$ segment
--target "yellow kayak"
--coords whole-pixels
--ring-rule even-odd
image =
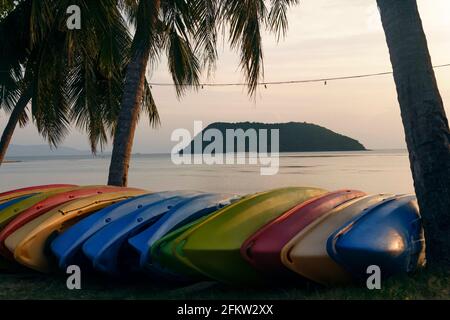
[[[281,252],[281,259],[284,265],[306,278],[324,285],[339,284],[349,283],[352,279],[349,273],[346,271],[329,256],[326,249],[328,237],[340,227],[369,207],[390,198],[390,195],[381,195],[368,196],[347,202],[337,207],[313,222],[299,233],[284,246]]]
[[[6,246],[14,255],[15,260],[23,265],[38,271],[45,272],[51,271],[53,266],[47,259],[46,252],[47,239],[56,234],[63,232],[72,225],[87,215],[113,204],[127,199],[136,196],[148,193],[147,191],[135,189],[126,189],[123,191],[102,194],[75,200],[54,209],[46,213],[26,224],[9,236],[5,241]]]
[[[51,191],[39,193],[8,207],[0,212],[0,230],[4,228],[7,224],[19,214],[25,210],[46,199],[59,193],[73,190],[78,187],[64,187],[60,188],[51,189]]]
[[[69,187],[76,187],[76,185],[66,184],[52,184],[50,185],[46,185],[34,186],[13,190],[12,190],[0,193],[0,204],[26,195],[34,194],[43,192],[47,192],[55,189],[59,189]]]
[[[198,268],[204,275],[223,282],[243,284],[245,283],[260,284],[264,279],[245,261],[240,252],[242,244],[253,234],[262,227],[297,205],[307,200],[325,193],[325,190],[312,188],[297,188],[284,188],[258,194],[244,199],[222,209],[208,219],[190,229],[184,239],[182,248],[178,248],[192,264]]]

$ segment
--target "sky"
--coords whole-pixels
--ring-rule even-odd
[[[133,151],[141,153],[168,153],[176,143],[170,140],[171,133],[178,128],[185,128],[193,132],[193,121],[203,121],[204,126],[216,121],[239,122],[243,121],[274,122],[305,121],[320,125],[358,140],[370,149],[396,149],[405,147],[403,131],[393,78],[389,75],[381,77],[329,82],[326,86],[322,83],[275,86],[260,89],[255,98],[249,98],[245,87],[209,88],[189,93],[181,99],[177,98],[174,89],[170,87],[152,87],[162,122],[161,128],[152,130],[143,116],[136,133]],[[300,80],[383,72],[391,70],[388,51],[375,0],[304,0],[289,12],[290,27],[287,36],[278,43],[273,35],[264,34],[265,81]],[[450,0],[418,0],[420,10],[434,66],[450,63]],[[219,48],[220,58],[215,74],[204,82],[242,82],[243,77],[239,67],[238,53],[230,50],[226,43]],[[34,126],[30,125],[25,128],[16,130],[12,143],[25,145],[46,143],[39,136]],[[450,113],[450,67],[436,70],[437,78],[448,116]],[[62,145],[85,150],[89,148],[88,140],[83,133],[74,128]],[[167,70],[167,61],[163,58],[158,69],[147,72],[151,82],[170,82],[170,76]],[[4,114],[0,114],[0,131],[5,127],[6,119]],[[110,144],[105,151],[112,149]]]

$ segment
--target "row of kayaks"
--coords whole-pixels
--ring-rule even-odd
[[[95,271],[118,277],[138,274],[171,281],[192,281],[212,279],[232,284],[250,284],[277,283],[281,281],[312,281],[326,285],[351,283],[367,277],[367,267],[374,265],[379,267],[383,276],[414,271],[425,264],[425,240],[416,198],[409,195],[368,195],[361,191],[343,190],[332,192],[315,188],[289,187],[243,196],[189,191],[152,193],[141,189],[100,186],[47,185],[24,188],[0,193],[0,266],[6,269],[17,268],[17,263],[40,272],[55,272],[76,264],[84,270]]]

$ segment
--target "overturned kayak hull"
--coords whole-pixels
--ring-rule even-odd
[[[76,185],[68,184],[48,184],[50,185],[46,185],[34,186],[18,189],[8,191],[1,193],[0,194],[0,204],[7,201],[11,200],[15,198],[27,195],[32,194],[43,192],[47,192],[53,189],[58,189],[72,187],[76,187]]]
[[[120,275],[122,270],[128,270],[129,261],[126,256],[119,259],[119,255],[128,238],[138,233],[148,226],[153,224],[173,207],[180,203],[187,201],[191,197],[187,196],[176,196],[161,200],[152,204],[139,209],[111,223],[96,233],[83,244],[82,249],[85,256],[91,261],[93,266],[96,270],[111,275],[116,276]]]
[[[84,217],[107,206],[144,193],[146,191],[130,190],[126,191],[102,194],[72,201],[54,209],[42,215],[26,224],[8,237],[5,241],[7,248],[14,253],[14,257],[16,261],[32,269],[43,272],[48,272],[55,269],[54,262],[48,254],[48,245],[50,240]]]
[[[189,235],[190,230],[207,219],[208,217],[206,216],[177,229],[155,242],[151,248],[150,253],[151,259],[147,260],[143,268],[152,274],[174,281],[190,281],[204,279],[208,278],[184,255],[182,245],[183,247],[184,239]]]
[[[297,206],[287,212],[255,233],[255,234],[245,241],[241,248],[241,255],[254,267],[273,276],[285,277],[291,274],[281,261],[280,253],[285,245],[301,231],[315,220],[337,207],[348,201],[365,196],[364,192],[351,190],[343,190],[332,192],[312,199]]]
[[[43,272],[66,270],[69,265],[79,265],[84,273],[94,269],[113,276],[150,276],[152,281],[179,282],[192,282],[200,280],[217,280],[225,283],[242,286],[266,284],[278,286],[286,282],[304,284],[305,279],[324,285],[341,285],[368,279],[369,267],[379,266],[383,279],[394,274],[413,272],[425,265],[425,237],[416,197],[407,195],[367,195],[361,191],[343,190],[332,192],[311,188],[284,188],[236,198],[229,195],[194,192],[172,192],[150,193],[144,190],[106,186],[47,185],[14,190],[0,193],[0,270],[15,272],[29,268]]]
[[[22,196],[12,199],[0,204],[0,215],[2,211],[22,201],[35,195],[36,194],[28,194],[30,195],[26,195]]]
[[[71,227],[65,232],[57,237],[51,244],[51,249],[58,261],[59,267],[63,269],[72,264],[80,264],[81,260],[85,260],[82,250],[82,245],[92,236],[108,225],[123,217],[144,207],[150,205],[167,198],[173,196],[173,192],[161,192],[159,193],[145,194],[140,196],[134,197],[116,204],[107,207],[87,217]]]
[[[102,193],[119,191],[124,190],[116,187],[100,186],[89,186],[85,187],[81,187],[65,192],[57,193],[35,204],[31,207],[23,211],[7,224],[0,232],[0,254],[13,260],[13,254],[5,247],[4,241],[13,233],[27,223],[56,207],[68,202],[85,197],[102,194]]]
[[[298,234],[285,246],[281,252],[281,256],[283,264],[300,275],[305,278],[324,285],[330,285],[352,283],[352,276],[340,265],[335,262],[327,253],[327,241],[330,235],[352,218],[361,214],[364,210],[368,210],[370,207],[382,204],[390,196],[386,195],[377,195],[358,198],[345,203],[324,215],[305,228]]]
[[[353,219],[329,237],[327,245],[328,252],[331,257],[356,277],[361,278],[367,277],[367,268],[372,265],[378,266],[383,277],[395,274],[411,272],[425,265],[425,238],[416,198],[412,196],[405,196],[391,200],[382,206],[376,207]]]
[[[294,207],[314,197],[324,194],[326,190],[310,188],[283,188],[250,196],[219,211],[215,215],[194,227],[189,234],[183,241],[182,251],[189,260],[208,277],[224,282],[236,284],[259,284],[265,281],[264,277],[248,264],[241,255],[240,250],[244,241],[262,227]]]
[[[51,191],[39,193],[34,195],[14,204],[14,205],[8,207],[0,212],[0,230],[2,230],[7,224],[24,211],[45,200],[59,193],[69,191],[74,189],[76,187],[68,187],[66,188],[56,188],[51,190]]]
[[[173,208],[147,229],[128,240],[130,247],[135,251],[139,258],[139,265],[142,269],[151,259],[151,248],[154,243],[172,231],[182,226],[214,212],[230,204],[234,200],[238,198],[225,194],[201,194],[190,199],[186,202],[181,203]]]
[[[1,204],[0,205],[0,212],[5,209],[18,203],[32,196],[34,194],[30,194],[28,195],[22,196],[8,201]],[[7,256],[2,255],[2,257],[0,257],[0,271],[3,270],[9,270],[13,267],[16,265],[10,261],[12,260],[7,258],[9,257]]]

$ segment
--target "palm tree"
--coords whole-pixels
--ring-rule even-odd
[[[123,97],[114,141],[108,181],[110,185],[126,186],[128,181],[128,171],[135,129],[137,122],[138,106],[141,99],[147,65],[156,63],[162,48],[166,49],[170,71],[179,96],[183,93],[188,86],[196,86],[199,82],[200,67],[207,66],[212,69],[217,58],[216,44],[218,28],[227,27],[229,31],[229,41],[232,47],[240,52],[241,65],[249,86],[249,93],[253,94],[263,73],[263,56],[261,32],[266,28],[281,36],[288,26],[286,12],[291,5],[297,4],[300,0],[156,0],[150,1],[124,0],[124,5],[128,10],[136,29],[133,41],[131,59],[126,72]]]
[[[70,31],[65,28],[67,1],[37,1],[25,0],[0,23],[0,34],[7,44],[0,49],[0,68],[8,72],[2,72],[0,76],[0,84],[3,94],[1,104],[11,115],[0,142],[0,165],[3,159],[17,124],[25,125],[28,119],[26,111],[27,104],[32,101],[32,114],[39,131],[53,146],[57,146],[67,133],[71,121],[88,133],[92,151],[96,151],[98,145],[102,146],[114,132],[122,93],[123,71],[129,59],[128,54],[132,42],[127,28],[115,0],[105,0],[90,2],[80,1],[80,5],[87,14],[83,14],[84,27],[80,32]],[[141,105],[148,113],[151,121],[158,121],[158,114],[147,84]]]
[[[414,180],[415,189],[424,221],[427,240],[427,260],[433,264],[441,264],[448,267],[450,261],[450,132],[448,122],[434,73],[425,35],[417,5],[416,0],[404,0],[400,1],[384,0],[377,0],[390,54],[406,138],[411,168]]]
[[[154,55],[158,57],[159,51],[155,49],[160,42],[156,35],[157,19],[161,4],[159,0],[154,1],[141,1],[137,4],[133,1],[130,2],[126,1],[123,5],[136,29],[132,45],[131,58],[126,70],[122,101],[118,119],[118,124],[115,131],[113,151],[110,168],[109,179],[109,184],[121,186],[127,184],[127,172],[131,150],[132,142],[138,119],[140,101],[142,100],[145,82],[145,73],[152,49]]]
[[[12,3],[6,2],[2,12],[6,14],[0,23],[0,34],[3,44],[0,48],[0,87],[1,91],[0,102],[0,107],[4,108],[6,112],[12,112],[7,125],[5,128],[0,141],[0,165],[4,158],[9,144],[12,138],[13,133],[18,123],[22,126],[28,121],[27,114],[24,112],[31,99],[32,91],[30,88],[25,88],[24,82],[23,65],[27,62],[26,44],[29,39],[29,19],[23,19],[29,11],[29,6],[23,4],[14,10]],[[29,77],[29,73],[27,73],[27,80]]]
[[[162,50],[166,49],[169,62],[169,67],[178,93],[182,94],[186,88],[184,84],[195,85],[199,83],[199,63],[194,51],[187,38],[187,34],[192,30],[189,14],[192,7],[188,2],[180,1],[155,0],[151,1],[125,2],[123,6],[136,30],[132,44],[131,58],[126,70],[123,96],[114,139],[113,151],[111,160],[108,183],[111,185],[126,186],[128,178],[128,170],[133,140],[138,118],[139,103],[142,99],[147,66],[156,64]],[[163,18],[158,18],[161,10]]]

